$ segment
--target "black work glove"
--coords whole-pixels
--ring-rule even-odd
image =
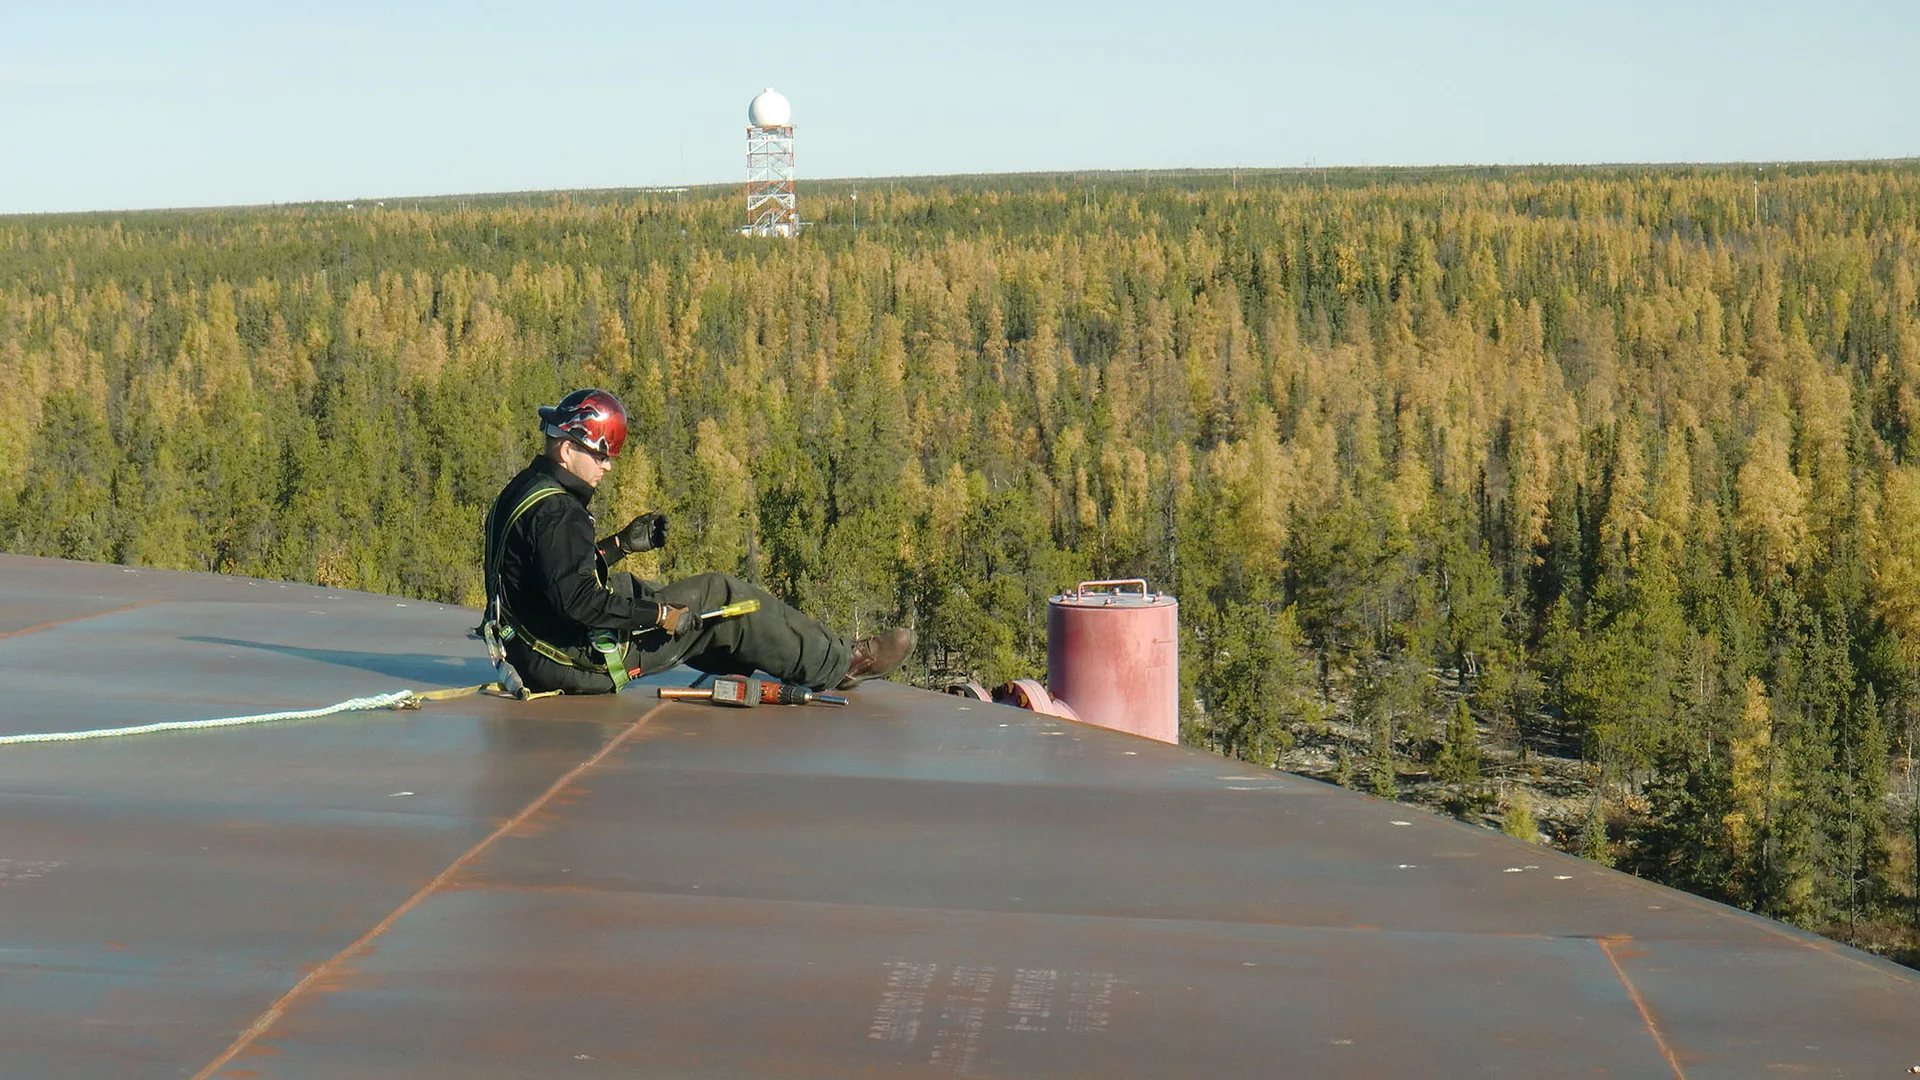
[[[676,637],[694,633],[701,629],[703,621],[699,613],[685,607],[663,603],[658,605],[658,612],[656,626],[664,631],[670,636]]]
[[[633,519],[626,527],[615,534],[614,538],[624,553],[639,553],[663,548],[666,542],[668,519],[664,513],[648,512]]]

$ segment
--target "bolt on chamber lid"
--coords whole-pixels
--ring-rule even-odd
[[[1072,593],[1051,597],[1049,604],[1081,608],[1107,608],[1134,609],[1178,606],[1176,599],[1169,595],[1150,592],[1145,579],[1115,579],[1080,582]]]

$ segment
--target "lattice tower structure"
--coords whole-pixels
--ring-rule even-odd
[[[797,235],[801,225],[797,210],[795,182],[794,130],[791,125],[775,126],[750,126],[747,130],[747,203],[748,223],[745,232],[750,235],[791,237]]]

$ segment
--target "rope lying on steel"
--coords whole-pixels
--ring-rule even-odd
[[[420,692],[405,689],[385,694],[350,699],[322,708],[211,719],[163,722],[120,728],[105,728],[80,731],[0,735],[0,746],[24,744],[71,742],[173,731],[190,731],[314,718],[359,711],[418,708],[423,702],[445,700],[486,692],[502,692],[501,683],[488,683],[475,686]]]

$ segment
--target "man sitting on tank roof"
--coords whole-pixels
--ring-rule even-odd
[[[529,690],[590,694],[616,692],[630,679],[683,664],[714,674],[766,674],[815,689],[848,688],[897,669],[912,648],[913,632],[902,627],[852,642],[753,584],[723,573],[705,573],[664,585],[608,570],[625,555],[660,548],[667,542],[668,518],[664,513],[647,512],[598,542],[589,505],[599,483],[622,451],[627,433],[625,408],[611,392],[588,388],[538,409],[545,450],[505,486],[485,520],[485,568],[488,604],[482,629],[498,663],[508,663]],[[758,601],[757,611],[722,617],[701,617],[743,601]]]

